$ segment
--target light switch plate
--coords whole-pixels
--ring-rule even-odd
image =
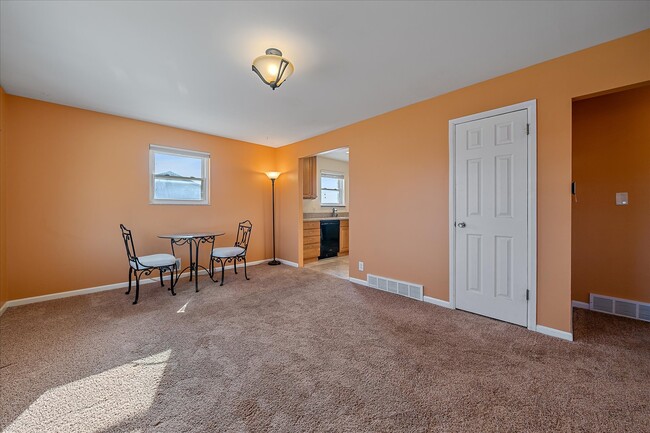
[[[621,193],[616,193],[616,205],[620,206],[624,205],[628,205],[629,201],[628,200],[628,193],[626,192],[619,192]]]

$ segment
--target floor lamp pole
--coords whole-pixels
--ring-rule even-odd
[[[276,258],[275,233],[275,179],[271,178],[272,186],[272,210],[273,232],[273,236],[272,234],[273,242],[273,260],[267,264],[273,266],[282,264]]]

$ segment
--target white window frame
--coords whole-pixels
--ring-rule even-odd
[[[321,170],[319,180],[319,187],[320,203],[321,207],[345,207],[345,182],[346,182],[344,173],[324,170]],[[323,176],[340,179],[340,189],[336,189],[340,192],[339,196],[341,201],[337,204],[327,203],[322,203],[323,197],[323,193],[322,180]],[[334,190],[332,189],[325,189],[328,190]]]
[[[154,144],[150,144],[149,149],[149,168],[150,190],[150,204],[187,205],[210,205],[210,153],[163,146]],[[187,157],[200,158],[202,162],[202,187],[200,200],[158,199],[154,198],[155,188],[155,181],[156,175],[154,174],[155,166],[155,154],[164,154],[176,156]],[[190,177],[180,177],[178,179],[194,180],[198,178]]]

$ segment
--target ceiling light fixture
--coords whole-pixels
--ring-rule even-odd
[[[274,90],[282,84],[285,80],[291,76],[294,71],[294,67],[292,63],[286,59],[282,57],[282,52],[275,48],[270,48],[266,50],[266,55],[258,57],[253,61],[252,69],[260,78],[264,83],[268,85]]]

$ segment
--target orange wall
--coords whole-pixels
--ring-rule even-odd
[[[0,306],[1,308],[8,299],[7,274],[6,247],[6,155],[6,95],[3,88],[0,86]]]
[[[274,168],[274,149],[257,145],[104,114],[7,95],[4,116],[8,128],[6,136],[7,146],[7,231],[9,300],[127,281],[128,269],[118,224],[123,223],[134,231],[137,252],[141,255],[169,251],[169,242],[155,237],[163,233],[189,231],[218,230],[227,231],[227,236],[218,239],[218,245],[232,245],[238,221],[250,219],[254,226],[248,258],[252,261],[270,258],[271,193],[269,179],[262,173]],[[149,205],[148,148],[150,143],[211,152],[211,206]],[[204,250],[202,263],[206,262],[208,250]]]
[[[350,146],[350,194],[355,200],[355,210],[350,216],[350,276],[364,280],[371,273],[423,284],[426,296],[447,300],[449,293],[448,227],[448,121],[455,118],[537,98],[538,144],[538,285],[537,312],[538,324],[565,331],[571,331],[571,199],[569,189],[571,178],[571,148],[572,98],[650,80],[650,29],[636,34],[502,76],[354,124],[332,132],[280,148],[277,155],[278,169],[285,172],[279,199],[279,256],[292,261],[300,260],[300,214],[298,158],[330,149]],[[356,265],[359,260],[365,261],[365,272],[359,272]],[[388,191],[393,199],[389,203],[383,198]]]
[[[422,283],[427,296],[448,300],[448,123],[450,119],[532,99],[538,99],[538,324],[562,330],[571,331],[571,203],[570,199],[572,98],[650,80],[650,30],[550,61],[415,104],[293,145],[274,149],[143,122],[6,95],[4,121],[7,170],[7,252],[9,300],[124,281],[128,277],[117,224],[122,222],[134,228],[141,254],[167,249],[169,244],[155,236],[162,232],[216,228],[227,230],[230,236],[219,242],[229,244],[237,221],[248,217],[256,224],[249,259],[257,260],[271,256],[269,180],[260,172],[276,168],[284,172],[277,182],[278,258],[300,261],[301,201],[297,158],[344,146],[350,146],[350,195],[355,198],[355,209],[351,216],[350,251],[351,277],[364,279],[367,272]],[[147,150],[149,142],[212,152],[212,205],[205,207],[148,205]],[[365,261],[365,273],[356,271],[357,260]],[[394,197],[392,203],[382,199],[387,191]]]
[[[589,293],[602,294],[650,303],[650,191],[650,85],[630,90],[575,102],[573,106],[573,178],[577,183],[578,201],[572,204],[572,298],[578,301],[589,302]],[[629,192],[629,206],[615,206],[615,192]]]

